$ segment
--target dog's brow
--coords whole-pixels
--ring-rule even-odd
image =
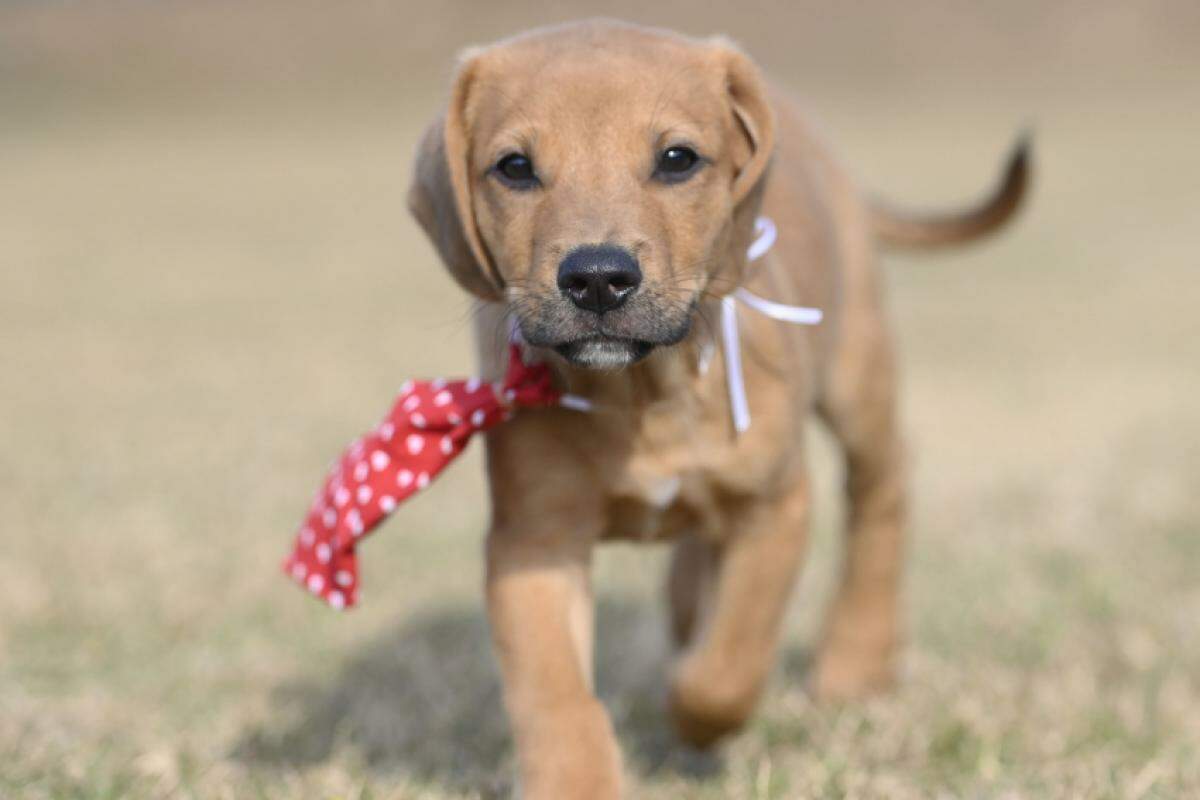
[[[520,116],[528,126],[530,133],[526,138],[533,139],[537,129],[532,119],[521,106],[520,101],[498,86],[494,86],[494,90],[506,102],[506,106],[501,110],[501,114],[507,114],[510,110]],[[531,81],[535,81],[553,60],[550,56],[541,60],[531,74]]]
[[[501,111],[502,115],[507,114],[510,110],[519,115],[526,123],[530,132],[527,138],[532,139],[536,131],[532,118],[522,109],[517,100],[498,86],[493,89],[507,104]]]
[[[656,128],[658,117],[666,107],[674,95],[673,88],[676,84],[677,79],[689,68],[689,65],[681,65],[668,79],[663,85],[655,102],[650,123],[650,130],[652,131]],[[671,90],[671,94],[667,94],[668,90]]]

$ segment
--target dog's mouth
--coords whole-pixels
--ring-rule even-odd
[[[602,314],[584,312],[556,297],[549,301],[513,303],[513,307],[522,337],[528,344],[552,350],[573,366],[599,370],[617,370],[640,362],[658,348],[679,343],[687,337],[691,329],[695,303],[662,304],[640,295],[621,307]]]
[[[631,365],[643,359],[656,347],[655,343],[644,340],[620,338],[599,334],[556,344],[552,348],[572,365],[590,369],[609,370],[620,369]]]

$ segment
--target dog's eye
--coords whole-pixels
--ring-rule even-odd
[[[505,156],[498,161],[493,169],[502,181],[513,188],[523,189],[535,186],[539,183],[531,159],[519,153],[513,153]]]
[[[663,151],[660,155],[655,172],[655,177],[664,182],[677,182],[688,179],[702,161],[696,152],[689,147],[681,146],[672,146]]]

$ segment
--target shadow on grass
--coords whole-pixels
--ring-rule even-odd
[[[512,749],[487,628],[481,607],[465,606],[442,609],[408,623],[362,648],[329,682],[297,681],[278,687],[273,698],[272,722],[246,731],[235,748],[233,758],[256,768],[298,769],[338,757],[361,759],[372,772],[398,772],[451,790],[480,792],[485,796],[505,796],[511,788]],[[597,611],[597,691],[611,713],[630,769],[644,775],[665,771],[700,779],[721,770],[715,757],[687,753],[674,742],[665,713],[666,627],[659,608],[625,599],[599,601]]]
[[[807,686],[811,676],[816,654],[814,647],[810,644],[804,644],[785,642],[782,650],[778,667],[781,681],[787,685],[800,686]]]

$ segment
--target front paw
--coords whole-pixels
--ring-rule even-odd
[[[669,704],[671,717],[677,734],[682,741],[695,748],[704,749],[712,746],[721,738],[742,728],[755,708],[759,692],[757,686],[741,686],[736,674],[711,667],[706,669],[694,655],[681,657],[671,677]]]
[[[599,702],[594,701],[524,714],[514,711],[513,720],[518,739],[520,770],[520,797],[524,800],[618,800],[621,796],[622,770],[619,748],[608,716]]]

